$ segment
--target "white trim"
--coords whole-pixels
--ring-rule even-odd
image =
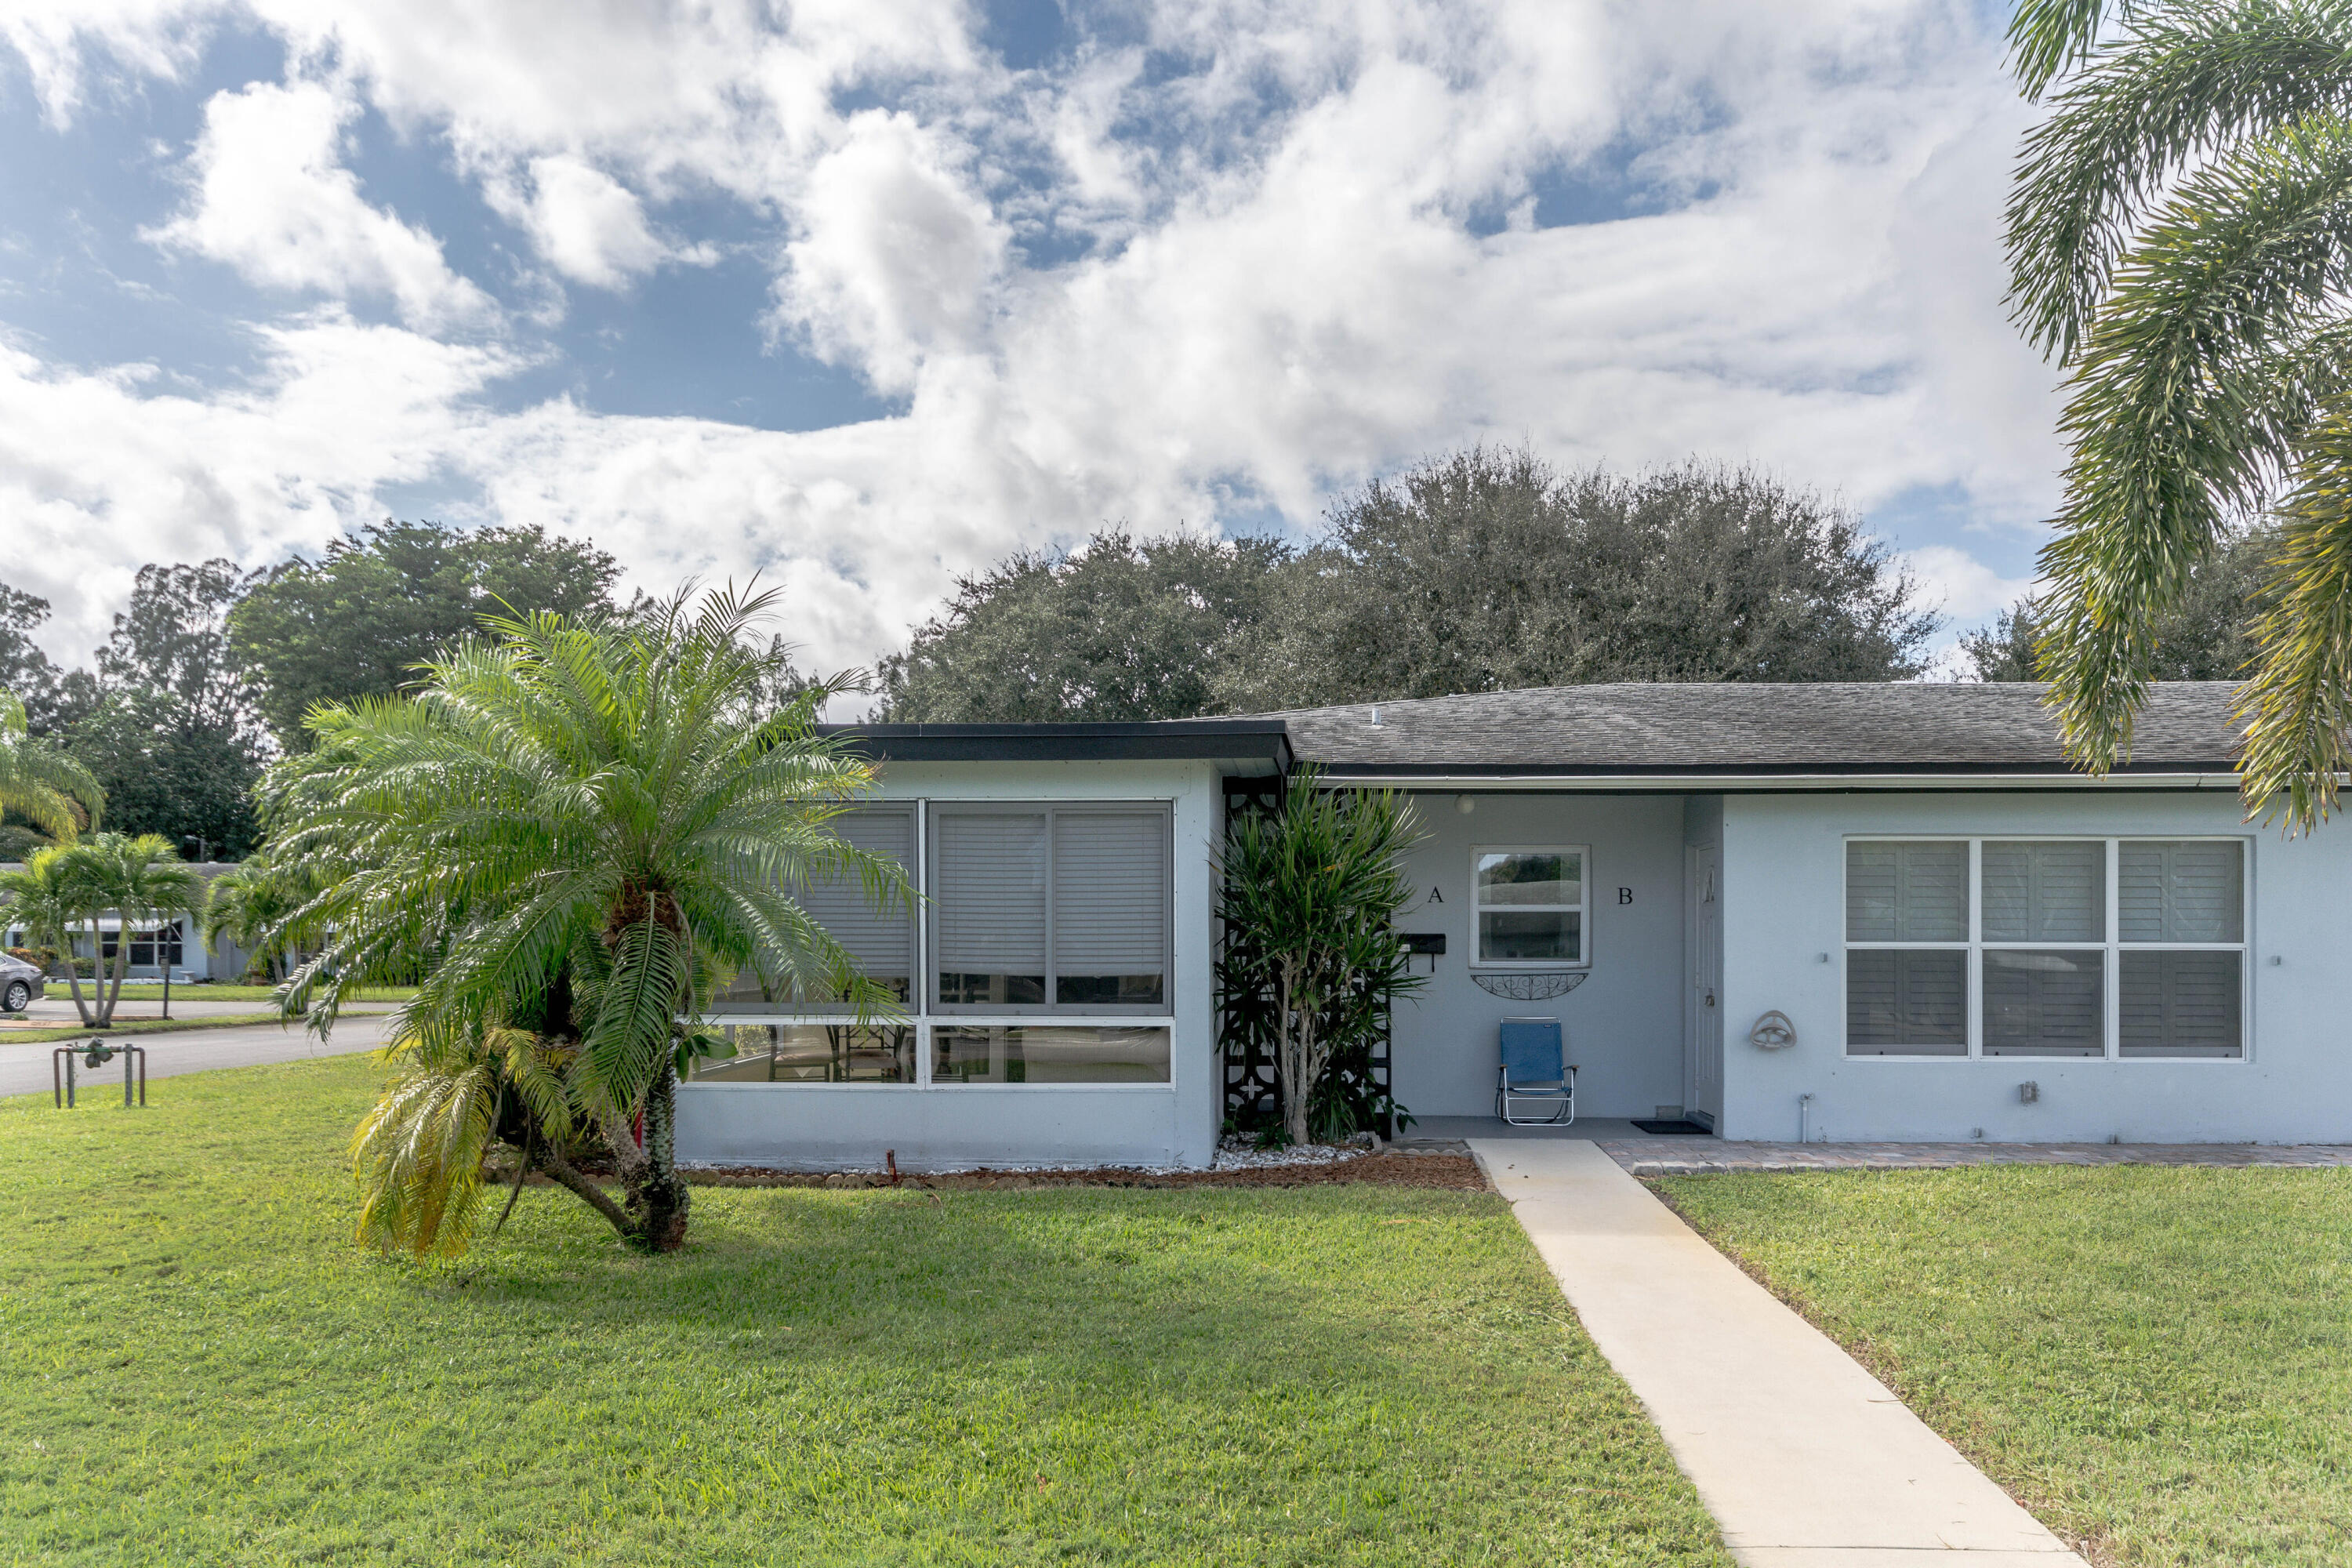
[[[1591,968],[1592,958],[1592,856],[1590,845],[1580,844],[1475,844],[1470,847],[1468,952],[1471,970],[1503,972]],[[1486,905],[1480,901],[1479,862],[1486,855],[1575,856],[1578,861],[1579,902],[1571,904],[1531,904]],[[1483,957],[1480,914],[1490,910],[1540,913],[1574,912],[1578,917],[1578,956],[1572,960],[1550,959],[1493,960]]]

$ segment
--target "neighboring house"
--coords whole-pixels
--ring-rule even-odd
[[[1357,705],[1253,718],[1137,724],[866,726],[841,731],[886,763],[882,798],[845,819],[856,841],[900,858],[927,895],[923,917],[878,921],[845,889],[813,892],[811,907],[908,1001],[909,1025],[862,1032],[814,1007],[738,994],[717,1004],[742,1054],[698,1076],[681,1101],[681,1152],[689,1159],[874,1166],[892,1148],[900,1163],[1207,1163],[1226,1106],[1213,1013],[1213,853],[1227,800],[1312,764],[1331,784],[1411,791],[1428,835],[1408,867],[1422,896],[1400,931],[1445,946],[1392,1025],[1392,1092],[1418,1116],[1491,1116],[1501,1018],[1548,1015],[1563,1020],[1587,1117],[1647,1116],[1680,1105],[1728,1138],[1793,1140],[1801,1124],[1828,1139],[2352,1142],[2352,1057],[2343,1037],[2352,825],[2291,840],[2242,820],[2228,685],[2158,685],[2126,768],[2101,781],[2071,771],[2034,685],[1603,685]],[[1769,1049],[1750,1037],[1772,1012],[1793,1026],[1794,1043]]]
[[[127,977],[151,981],[162,978],[167,965],[175,984],[215,980],[231,984],[244,979],[251,957],[226,940],[207,945],[195,935],[201,922],[194,917],[181,917],[162,929],[133,928]],[[109,916],[98,922],[99,931],[81,932],[74,941],[74,953],[80,958],[104,957],[110,974],[120,938],[120,920]],[[0,904],[0,946],[26,948],[33,945],[20,928],[9,923],[9,910]],[[236,863],[201,862],[193,867],[207,882],[236,868]],[[22,863],[7,863],[1,869],[22,869]]]

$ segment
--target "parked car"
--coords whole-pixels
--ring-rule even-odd
[[[21,1012],[30,1001],[45,994],[45,981],[41,970],[35,965],[0,953],[0,1012]]]

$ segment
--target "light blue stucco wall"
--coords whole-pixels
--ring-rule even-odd
[[[1171,1084],[1162,1086],[803,1085],[709,1082],[683,1086],[679,1104],[679,1157],[689,1162],[816,1169],[878,1170],[887,1148],[909,1170],[1018,1164],[1137,1164],[1204,1166],[1212,1160],[1222,1115],[1222,1072],[1214,1038],[1211,840],[1222,798],[1217,770],[1207,763],[898,763],[884,770],[884,799],[1042,801],[1079,800],[1168,801],[1172,805]]]
[[[1831,795],[1728,795],[1724,802],[1726,1137],[1789,1140],[1798,1135],[1800,1095],[1811,1092],[1813,1133],[1836,1141],[1901,1139],[2045,1141],[2352,1142],[2352,828],[2336,825],[2296,841],[2245,826],[2234,794],[2084,789],[2063,794]],[[2248,835],[2252,864],[2248,963],[2251,994],[2247,1059],[2237,1061],[1848,1059],[1843,1056],[1843,845],[1848,834]],[[1777,1007],[1796,1024],[1798,1045],[1769,1053],[1746,1043],[1754,1018]],[[2017,1089],[2026,1079],[2039,1084],[2039,1101],[2021,1104]]]
[[[1650,1116],[1659,1105],[1685,1103],[1681,986],[1685,807],[1682,796],[1488,793],[1465,796],[1450,792],[1412,795],[1426,837],[1406,861],[1420,900],[1400,922],[1402,931],[1445,932],[1449,950],[1433,966],[1416,960],[1415,970],[1430,973],[1422,991],[1397,1009],[1393,1025],[1393,1085],[1397,1101],[1417,1115],[1492,1116],[1501,1018],[1553,1016],[1563,1020],[1570,1059],[1578,1064],[1580,1114],[1614,1117]],[[1583,845],[1589,848],[1589,977],[1567,995],[1546,1001],[1512,1001],[1493,995],[1477,986],[1470,862],[1474,846]],[[1619,903],[1620,889],[1631,889],[1631,903]],[[1466,816],[1457,806],[1465,797],[1474,805]]]

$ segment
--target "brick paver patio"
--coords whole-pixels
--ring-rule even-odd
[[[1932,1169],[1998,1164],[2318,1167],[2352,1166],[2352,1145],[1871,1142],[1811,1143],[1717,1141],[1696,1138],[1609,1138],[1595,1142],[1620,1165],[1636,1176],[1742,1172],[1872,1169]]]

